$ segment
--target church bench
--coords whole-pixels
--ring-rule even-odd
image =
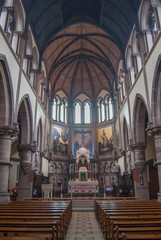
[[[66,215],[64,214],[63,214],[59,216],[50,217],[52,216],[43,216],[35,217],[37,218],[31,216],[27,218],[22,216],[21,215],[19,219],[18,217],[20,216],[10,216],[9,218],[4,216],[0,220],[0,226],[12,226],[21,227],[19,226],[26,227],[24,226],[31,227],[38,227],[42,228],[47,227],[51,227],[55,226],[57,231],[58,232],[59,232],[63,235],[65,235],[67,228],[69,224],[69,220],[68,220]]]
[[[95,202],[95,208],[96,216],[107,239],[108,238],[114,239],[115,226],[116,227],[117,225],[120,230],[124,227],[128,228],[133,227],[140,227],[144,228],[144,226],[149,226],[147,227],[156,226],[160,226],[161,224],[161,211],[160,204],[153,201],[147,202],[143,202],[139,203],[139,200],[134,207],[133,203],[129,204],[128,203],[126,207],[126,202],[116,203],[109,204],[104,201],[103,200],[103,204],[99,202],[99,203]],[[151,219],[151,221],[148,220]]]
[[[12,227],[8,226],[2,227],[0,225],[0,237],[33,237],[40,237],[51,238],[53,240],[57,240],[55,236],[56,236],[55,232],[55,229],[51,227],[42,228],[36,227]]]
[[[25,222],[17,221],[13,220],[15,221],[4,221],[0,222],[0,235],[6,236],[10,235],[21,236],[33,236],[33,234],[37,236],[38,235],[42,236],[43,234],[46,238],[48,236],[52,237],[52,240],[61,240],[64,236],[64,226],[60,223],[62,223],[61,220],[57,221],[48,221],[44,222],[38,221],[31,221]]]
[[[145,227],[120,227],[116,226],[114,229],[114,234],[112,234],[111,239],[112,240],[118,240],[123,239],[124,234],[137,235],[144,235],[149,236],[149,234],[153,234],[158,235],[156,234],[161,234],[161,226],[155,227],[151,226]]]
[[[140,234],[134,233],[133,234],[127,233],[125,234],[124,232],[121,237],[118,239],[123,240],[152,240],[161,239],[161,233],[141,233],[143,234],[139,233]]]
[[[113,210],[105,210],[100,207],[98,207],[96,211],[96,217],[98,221],[101,225],[104,225],[105,220],[108,216],[112,218],[114,216],[120,216],[121,219],[121,216],[132,216],[136,215],[134,216],[145,215],[157,215],[161,214],[161,210],[148,208],[148,209],[143,208],[141,209],[126,209],[122,210],[118,209],[118,210],[116,209],[112,211]],[[156,216],[155,218],[157,218]]]
[[[139,233],[144,232],[144,228],[159,227],[161,226],[161,220],[146,220],[140,219],[138,220],[132,220],[128,221],[118,220],[111,220],[109,223],[107,231],[105,233],[106,238],[111,238],[113,240],[115,235],[115,232],[117,232],[117,227],[120,233],[121,231],[122,233],[123,228],[125,232],[125,228],[127,233],[134,231],[131,229],[138,229]],[[156,228],[155,230],[153,229],[153,230],[156,234],[157,232]],[[160,233],[161,235],[161,232]],[[118,237],[118,234],[117,235]]]
[[[22,204],[18,204],[18,207],[14,204],[0,206],[0,225],[2,234],[9,234],[3,232],[4,228],[13,227],[13,225],[16,230],[15,234],[19,234],[17,233],[18,231],[20,235],[21,229],[19,228],[23,228],[23,230],[27,228],[32,228],[33,229],[37,228],[43,230],[48,227],[50,227],[50,231],[53,239],[56,240],[62,239],[64,236],[68,227],[72,212],[72,202],[70,201],[71,202],[66,202],[66,204],[57,202],[57,204],[46,204],[42,203],[37,205],[37,203],[33,203],[31,207]],[[25,231],[25,234],[29,234],[28,232],[26,233]],[[9,231],[12,229],[8,230]]]
[[[52,238],[46,237],[42,237],[38,236],[32,237],[22,237],[18,236],[14,237],[15,236],[12,237],[0,236],[0,240],[49,240]]]

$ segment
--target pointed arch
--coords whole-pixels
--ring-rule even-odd
[[[161,125],[161,100],[160,102],[161,96],[161,55],[160,55],[157,62],[154,74],[153,82],[152,93],[152,99],[151,108],[153,123],[155,126],[160,125]]]
[[[128,127],[127,122],[125,117],[124,116],[123,123],[123,135],[124,149],[127,149],[129,142],[129,138]]]
[[[28,144],[32,143],[33,137],[33,117],[30,98],[29,97],[28,95],[24,95],[19,104],[18,119],[20,129],[19,140],[19,144]]]
[[[134,143],[137,144],[146,145],[146,125],[148,121],[148,114],[147,107],[145,103],[144,98],[139,94],[137,94],[135,100],[135,102],[133,112],[133,127],[134,139]]]
[[[37,146],[39,151],[42,151],[42,120],[40,117],[37,130]]]
[[[13,122],[13,117],[14,101],[13,90],[11,77],[8,64],[6,59],[4,56],[0,55],[0,126],[8,126],[12,124]]]
[[[15,30],[20,32],[24,32],[25,25],[24,20],[23,12],[21,2],[18,0],[14,0],[13,3],[14,12],[15,22]]]

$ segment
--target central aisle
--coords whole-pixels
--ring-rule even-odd
[[[65,240],[103,240],[105,239],[99,227],[99,225],[95,217],[95,215],[94,211],[90,212],[86,211],[87,212],[83,211],[84,212],[74,212],[72,213],[72,217]]]

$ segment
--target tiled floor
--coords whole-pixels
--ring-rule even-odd
[[[104,237],[100,229],[96,219],[95,216],[94,212],[73,212],[72,215],[72,217],[65,240],[104,240]]]

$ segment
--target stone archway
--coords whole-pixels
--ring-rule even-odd
[[[9,173],[10,160],[11,146],[13,137],[17,135],[18,133],[18,126],[17,124],[13,124],[13,104],[14,102],[13,97],[13,93],[10,74],[7,62],[5,61],[7,60],[2,57],[4,56],[0,56],[0,184],[0,203],[6,203],[10,201],[10,195],[8,191]]]
[[[19,125],[20,129],[19,140],[19,144],[30,144],[32,141],[32,131],[33,121],[32,116],[31,105],[30,100],[28,95],[27,95],[23,97],[19,105],[18,118]]]
[[[161,96],[161,56],[159,56],[156,66],[156,70],[155,70],[153,83],[152,92],[152,100],[151,107],[152,117],[153,125],[156,126],[160,126],[161,124],[161,100],[160,102]]]
[[[146,157],[145,153],[146,145],[146,129],[148,121],[148,114],[146,105],[144,100],[142,96],[138,94],[136,96],[133,113],[133,147],[135,159],[135,165],[137,172],[137,182],[135,179],[134,183],[135,195],[140,197],[140,199],[149,199],[149,195],[148,180],[146,162]]]
[[[7,64],[5,60],[1,60],[0,58],[0,126],[8,126],[12,124],[13,118],[13,92],[11,83],[11,79],[9,69]]]
[[[32,179],[33,170],[31,169],[32,165],[32,153],[36,151],[36,146],[32,145],[33,135],[33,124],[31,106],[30,100],[28,95],[25,95],[22,99],[19,105],[18,118],[19,125],[20,129],[19,140],[19,144],[18,148],[20,159],[20,170],[19,177],[18,190],[18,194],[17,198],[19,201],[24,199],[22,198],[26,197],[32,197],[32,193],[33,177]]]
[[[149,135],[154,137],[155,146],[156,156],[156,163],[158,170],[159,189],[158,196],[158,201],[161,202],[161,150],[160,152],[161,144],[161,100],[160,102],[161,96],[161,54],[158,58],[158,59],[155,70],[154,75],[152,90],[152,100],[151,105],[152,119],[152,123],[149,123],[148,128],[148,133]]]
[[[133,135],[134,141],[134,143],[138,145],[138,144],[144,146],[146,145],[146,125],[148,121],[148,114],[146,105],[144,99],[138,94],[136,97],[134,106],[133,117],[133,131],[134,137]]]

